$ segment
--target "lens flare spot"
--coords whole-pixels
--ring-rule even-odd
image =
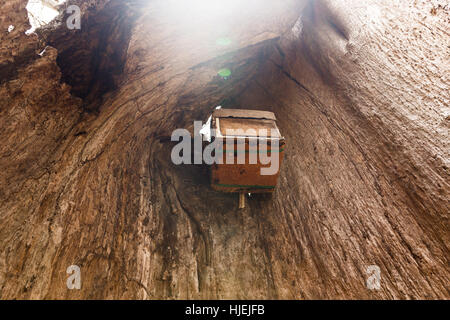
[[[228,46],[232,43],[231,39],[224,37],[222,38],[220,38],[216,40],[216,44],[220,46]]]
[[[228,78],[231,74],[231,70],[227,68],[223,68],[218,71],[218,75],[222,77],[223,78]]]

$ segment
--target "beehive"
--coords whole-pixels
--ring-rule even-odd
[[[224,192],[255,193],[270,193],[274,191],[276,187],[284,153],[285,144],[285,140],[282,136],[276,124],[276,118],[273,112],[254,110],[230,109],[218,109],[213,112],[212,119],[212,126],[218,139],[232,139],[233,143],[228,145],[225,142],[222,147],[223,152],[222,156],[223,158],[222,164],[215,163],[211,167],[211,183],[213,189]],[[261,175],[261,168],[270,167],[272,164],[263,164],[260,158],[261,153],[266,154],[266,150],[269,157],[278,157],[278,169],[274,174],[266,175]],[[240,129],[247,133],[252,133],[241,136],[235,132],[230,133],[230,129]],[[245,162],[243,163],[238,163],[238,154],[245,154]],[[276,140],[278,146],[275,145],[272,151],[270,140]],[[259,144],[265,144],[267,150],[261,149]],[[234,158],[233,162],[229,163],[229,158]],[[260,131],[265,128],[266,133]],[[241,155],[241,162],[244,156]],[[250,156],[253,160],[251,164]],[[257,158],[256,164],[254,158]]]

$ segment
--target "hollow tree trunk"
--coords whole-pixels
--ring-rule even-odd
[[[289,1],[261,7],[257,0],[251,9],[232,13],[233,24],[206,30],[200,20],[180,21],[171,16],[164,1],[80,1],[86,28],[71,34],[62,26],[50,27],[39,36],[26,37],[26,0],[2,3],[1,29],[15,23],[15,32],[2,34],[0,103],[0,298],[273,298],[277,299],[342,298],[448,298],[448,213],[449,209],[448,98],[448,11],[437,2],[393,3],[389,1]],[[218,193],[210,189],[206,165],[172,165],[170,135],[175,128],[192,128],[193,120],[205,120],[214,106],[272,109],[288,144],[278,187],[272,199],[248,198],[245,209],[239,210],[237,196]],[[81,266],[82,289],[67,290],[67,267],[71,265]],[[375,264],[381,269],[381,290],[368,290],[366,269]],[[231,69],[232,75],[225,79],[216,73],[223,68]],[[226,34],[230,43],[216,41]]]

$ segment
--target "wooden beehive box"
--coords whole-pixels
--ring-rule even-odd
[[[232,149],[228,147],[224,141],[223,146],[223,164],[213,164],[211,167],[211,183],[213,189],[224,192],[257,193],[270,193],[274,191],[276,187],[284,153],[285,141],[276,125],[276,118],[274,113],[266,111],[234,109],[218,109],[213,112],[212,119],[212,128],[216,133],[216,138],[223,139],[229,138],[234,140]],[[272,175],[261,175],[261,167],[270,167],[270,164],[261,164],[260,157],[261,150],[256,143],[266,143],[268,156],[278,157],[278,170]],[[241,129],[245,131],[249,129],[253,130],[255,134],[240,136],[233,132],[230,135],[230,129]],[[238,153],[245,153],[245,164],[238,163]],[[270,141],[272,139],[278,140],[278,146],[272,151]],[[232,165],[227,161],[226,157],[235,157]],[[267,134],[261,133],[260,129],[267,129]],[[253,165],[250,161],[250,157],[253,157]],[[255,164],[255,155],[257,159]]]

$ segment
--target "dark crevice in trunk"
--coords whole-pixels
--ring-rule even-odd
[[[48,34],[47,43],[58,50],[57,63],[62,73],[62,80],[72,87],[71,92],[74,95],[83,99],[85,110],[92,111],[96,110],[102,102],[102,96],[106,93],[117,89],[122,75],[131,34],[138,12],[130,7],[126,1],[112,0],[98,11],[88,10],[82,17],[81,30],[69,30],[64,23],[59,26],[57,30]]]

